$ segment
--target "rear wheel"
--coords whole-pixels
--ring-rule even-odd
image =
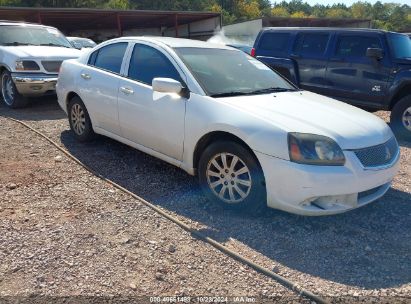
[[[10,73],[7,70],[2,73],[1,78],[1,91],[3,99],[6,105],[11,108],[21,108],[27,106],[28,102],[28,99],[21,95],[17,90]]]
[[[394,132],[398,137],[407,140],[411,140],[411,95],[406,96],[399,100],[392,110],[391,115],[391,125]]]
[[[200,158],[198,171],[200,184],[207,197],[212,201],[229,208],[245,210],[253,214],[260,214],[266,207],[266,194],[264,178],[262,170],[254,155],[247,149],[241,145],[235,142],[228,142],[220,141],[214,143],[207,147]]]
[[[84,142],[94,139],[95,135],[93,130],[91,121],[87,110],[84,104],[80,98],[76,96],[71,99],[68,106],[68,111],[69,121],[70,127],[74,134],[77,140]]]

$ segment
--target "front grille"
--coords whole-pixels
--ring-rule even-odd
[[[399,151],[399,148],[395,137],[392,137],[390,140],[383,144],[366,148],[355,150],[353,151],[356,155],[364,167],[368,168],[371,167],[377,167],[387,165],[391,163],[397,155]]]
[[[62,63],[62,61],[42,61],[42,64],[45,70],[49,72],[59,72],[60,67]]]

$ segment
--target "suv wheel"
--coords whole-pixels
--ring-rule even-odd
[[[392,110],[391,115],[391,122],[392,128],[398,137],[407,140],[411,140],[411,95],[406,96],[399,100]]]
[[[68,115],[70,127],[74,134],[77,140],[81,142],[91,141],[95,136],[87,109],[82,101],[79,97],[73,97],[70,101],[68,107]]]
[[[264,176],[261,168],[255,157],[246,148],[235,142],[228,142],[220,141],[214,143],[207,147],[200,158],[198,172],[200,185],[209,200],[216,202],[226,207],[245,210],[255,215],[260,213],[266,208],[266,194]]]
[[[1,91],[3,99],[6,105],[11,108],[18,108],[25,107],[28,103],[28,99],[19,94],[14,83],[12,78],[10,72],[6,71],[4,71],[1,76]]]

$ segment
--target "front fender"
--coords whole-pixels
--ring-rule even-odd
[[[298,68],[294,60],[287,58],[281,58],[265,56],[257,56],[257,59],[261,61],[275,70],[294,84],[298,86],[299,84]]]
[[[185,135],[184,146],[183,167],[190,169],[194,167],[193,158],[197,144],[203,136],[213,132],[225,132],[237,137],[247,144],[251,150],[283,159],[289,160],[288,150],[287,133],[288,132],[271,123],[230,105],[208,97],[193,94],[187,104],[185,122]]]
[[[0,48],[0,66],[5,68],[6,69],[11,72],[15,72],[15,61],[23,57],[20,57],[16,54],[7,50],[3,48]]]

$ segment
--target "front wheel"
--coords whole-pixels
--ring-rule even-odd
[[[6,105],[11,108],[21,108],[27,106],[28,102],[28,99],[21,95],[17,90],[12,78],[11,74],[7,70],[2,73],[1,78],[1,91],[3,99]]]
[[[266,193],[264,177],[262,170],[255,156],[247,149],[236,142],[220,141],[212,144],[206,148],[201,157],[199,163],[198,170],[200,186],[208,198],[210,200],[226,207],[244,210],[253,214],[260,214],[266,207]]]
[[[406,96],[399,100],[392,110],[391,115],[391,125],[394,132],[399,138],[407,140],[411,140],[411,95]]]

